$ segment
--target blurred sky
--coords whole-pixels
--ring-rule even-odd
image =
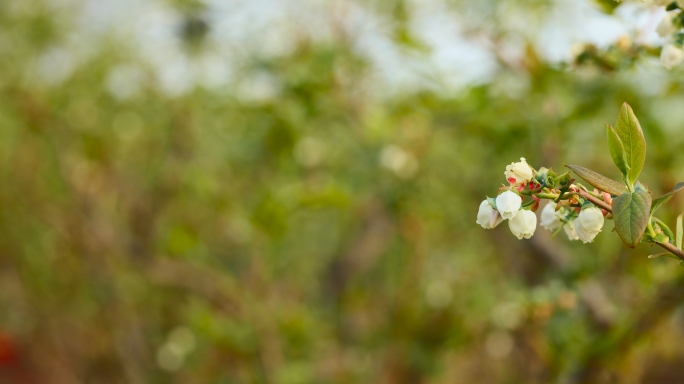
[[[563,1],[554,0],[538,1],[540,12],[536,15],[518,1],[510,1],[493,9],[491,1],[409,0],[406,27],[420,49],[399,44],[394,37],[396,20],[389,18],[388,13],[375,11],[380,2],[305,0],[206,0],[197,16],[208,23],[208,37],[201,52],[192,56],[185,55],[178,32],[184,21],[184,15],[170,4],[161,0],[55,0],[50,6],[53,10],[77,15],[77,22],[64,45],[48,48],[36,64],[40,77],[49,83],[59,83],[76,70],[100,43],[114,36],[118,44],[127,44],[136,59],[114,67],[107,82],[110,92],[123,99],[134,95],[140,86],[144,68],[152,68],[157,86],[170,95],[183,95],[198,85],[218,90],[230,83],[236,84],[246,98],[268,98],[277,92],[277,86],[266,72],[236,76],[236,70],[242,63],[255,57],[266,58],[289,54],[303,37],[319,42],[343,37],[350,39],[355,50],[371,62],[373,70],[370,76],[384,93],[426,89],[455,93],[470,85],[487,82],[498,70],[497,58],[512,63],[523,58],[525,40],[532,42],[541,56],[553,64],[571,60],[573,46],[585,42],[604,47],[622,36],[631,36],[643,43],[659,45],[660,41],[654,29],[664,14],[664,9],[636,2],[619,5],[614,15],[605,15],[589,0]],[[30,7],[29,3],[17,2],[12,7]],[[497,35],[506,37],[494,42]],[[505,34],[496,33],[505,27]]]

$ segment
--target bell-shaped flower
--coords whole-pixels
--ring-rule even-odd
[[[600,209],[596,207],[592,206],[584,209],[581,211],[577,219],[577,221],[586,231],[591,232],[600,232],[604,224],[605,220],[603,215]]]
[[[476,223],[480,225],[485,229],[489,229],[493,228],[497,226],[504,220],[497,210],[496,211],[486,199],[480,205],[477,217]]]
[[[541,216],[541,221],[540,225],[544,228],[550,231],[554,231],[560,227],[562,223],[556,211],[556,202],[548,202],[542,211]]]
[[[604,217],[600,209],[596,207],[588,207],[590,208],[583,209],[575,221],[575,229],[578,236],[584,243],[588,243],[592,242],[596,236],[601,230],[604,224]]]
[[[512,233],[519,239],[528,239],[532,237],[536,229],[537,222],[537,218],[534,212],[527,210],[521,210],[509,222],[509,227]]]
[[[574,240],[578,240],[580,239],[575,228],[574,221],[575,220],[572,220],[564,225],[564,230],[569,240],[574,241]]]
[[[505,191],[496,197],[496,203],[497,209],[501,216],[505,219],[510,219],[516,216],[521,206],[522,202],[522,198],[514,192],[510,191]]]
[[[657,34],[661,37],[665,37],[673,34],[676,28],[673,22],[675,14],[671,12],[666,14],[658,25],[656,29]]]
[[[666,44],[662,49],[660,57],[661,64],[668,69],[672,69],[680,65],[684,60],[684,50],[672,44]]]
[[[512,163],[506,167],[506,171],[504,173],[507,179],[512,186],[517,186],[528,183],[534,177],[534,173],[532,169],[528,164],[524,158],[520,158],[521,161]]]

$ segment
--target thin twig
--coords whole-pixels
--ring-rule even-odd
[[[584,191],[580,190],[579,192],[582,196],[596,205],[607,211],[612,213],[612,207],[608,204]]]
[[[684,251],[683,251],[679,249],[674,245],[668,242],[669,243],[662,243],[656,242],[656,244],[662,247],[679,258],[683,261],[684,261]]]
[[[684,262],[684,251],[680,250],[674,245],[670,243],[664,243],[656,242],[656,244],[660,246],[679,258]],[[611,213],[612,213],[612,207],[606,203],[592,196],[584,191],[580,191],[579,193],[588,200],[600,207]]]

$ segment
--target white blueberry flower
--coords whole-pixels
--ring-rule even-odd
[[[672,44],[666,44],[662,49],[660,57],[661,64],[668,69],[672,69],[675,67],[680,65],[684,60],[684,50]]]
[[[556,202],[548,202],[542,211],[541,216],[541,221],[540,225],[544,228],[550,231],[554,231],[559,228],[562,224],[558,215],[555,210],[556,206]]]
[[[524,184],[532,180],[534,173],[532,169],[528,164],[525,158],[520,158],[521,161],[512,163],[506,167],[506,171],[504,173],[507,179],[512,185],[517,186]]]
[[[578,236],[584,243],[588,243],[592,242],[596,236],[601,230],[604,224],[604,218],[600,209],[595,207],[591,207],[582,210],[575,222],[575,229]]]
[[[656,31],[659,36],[664,37],[671,35],[675,32],[675,26],[673,22],[674,18],[677,15],[669,11],[663,18],[656,28]]]
[[[477,217],[476,223],[480,225],[485,229],[489,229],[493,228],[497,226],[504,220],[497,210],[493,209],[490,203],[485,199],[480,205]]]
[[[512,233],[519,239],[528,239],[532,237],[536,229],[537,222],[537,218],[534,212],[527,210],[520,210],[509,222],[509,227]]]
[[[582,210],[578,216],[577,220],[586,231],[593,232],[600,232],[604,224],[605,219],[601,210],[596,207],[592,206]]]
[[[496,197],[496,203],[497,209],[501,216],[505,219],[510,219],[516,216],[521,206],[522,202],[522,198],[514,192],[510,191],[505,191]]]
[[[575,228],[576,233],[578,237],[582,242],[586,244],[587,243],[593,242],[593,240],[595,236],[596,235],[592,236],[590,234],[585,232],[582,228],[581,225],[576,225]]]
[[[572,241],[580,239],[576,231],[574,224],[574,220],[572,220],[564,225],[564,230],[566,234],[568,237],[568,239]]]

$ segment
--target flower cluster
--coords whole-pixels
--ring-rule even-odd
[[[661,52],[660,57],[661,64],[668,69],[672,69],[680,65],[684,60],[684,51],[682,48],[684,41],[684,34],[682,34],[682,27],[684,27],[684,13],[680,10],[684,8],[684,0],[653,0],[652,3],[658,6],[666,6],[668,11],[656,28],[657,33],[666,40]]]
[[[537,223],[536,211],[540,208],[540,199],[553,200],[545,205],[541,213],[541,227],[554,232],[554,236],[563,229],[570,240],[581,240],[585,243],[592,242],[602,229],[606,219],[614,219],[614,230],[625,245],[634,249],[640,242],[663,247],[667,252],[649,256],[649,258],[665,255],[675,258],[684,266],[684,212],[678,216],[676,232],[654,215],[657,209],[670,200],[676,192],[684,190],[684,182],[680,182],[670,191],[654,199],[647,187],[638,180],[646,159],[646,141],[640,125],[632,109],[626,102],[622,104],[615,127],[607,124],[606,131],[610,156],[622,176],[622,183],[580,165],[563,165],[594,188],[591,191],[571,177],[569,172],[560,174],[543,167],[537,170],[530,166],[524,158],[507,166],[504,173],[509,185],[502,185],[495,198],[488,198],[480,204],[476,222],[486,229],[494,228],[505,220],[509,220],[509,229],[519,239],[529,239],[534,235]],[[678,9],[678,2],[667,5],[667,10]]]
[[[501,187],[496,198],[486,198],[480,205],[476,222],[486,229],[494,228],[505,220],[509,220],[509,229],[519,239],[529,239],[534,235],[537,225],[537,217],[535,213],[539,207],[540,199],[552,199],[541,212],[541,226],[549,231],[558,232],[562,227],[570,240],[581,240],[585,243],[592,242],[604,225],[604,216],[608,213],[597,207],[584,196],[588,194],[599,194],[587,191],[584,187],[572,183],[569,173],[558,175],[550,169],[542,168],[537,171],[528,164],[525,158],[521,158],[519,162],[512,163],[506,167],[505,175],[509,185]],[[609,203],[611,198],[608,193],[595,197]],[[531,200],[525,203],[524,196],[530,196]]]
[[[555,231],[562,227],[570,240],[581,240],[585,243],[593,242],[594,239],[601,230],[604,224],[604,213],[598,208],[594,206],[589,206],[585,209],[578,208],[572,209],[567,206],[560,206],[552,201],[547,204],[542,211],[541,216],[541,226],[550,231]]]

